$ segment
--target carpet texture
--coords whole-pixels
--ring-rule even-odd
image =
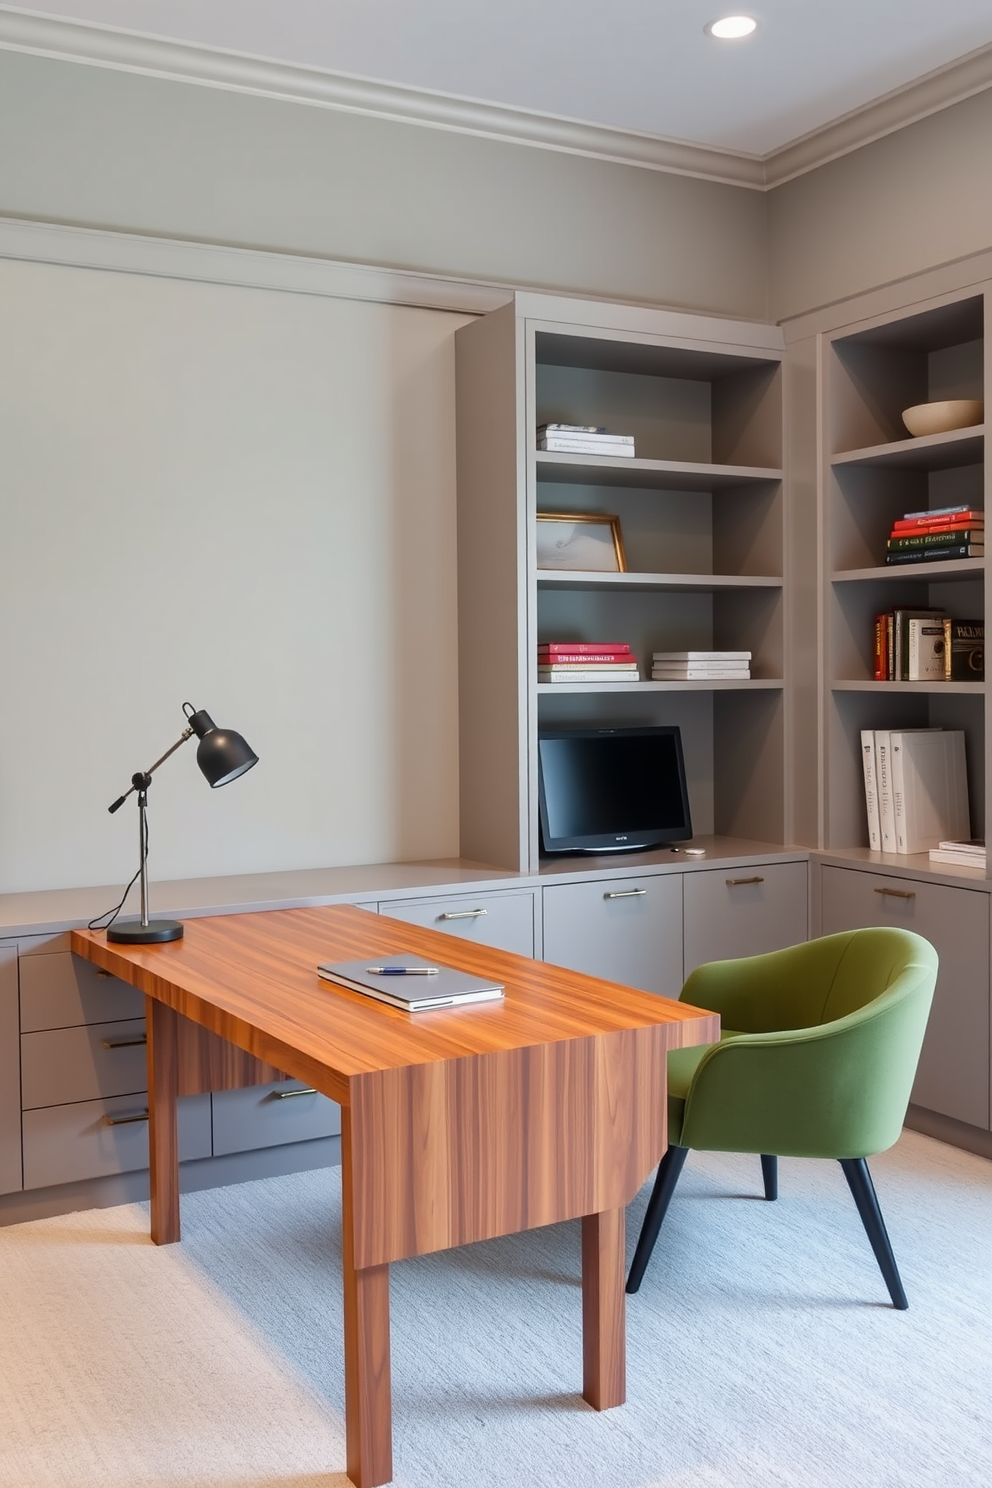
[[[628,1404],[600,1415],[581,1401],[579,1226],[563,1225],[396,1265],[392,1273],[395,1483],[401,1488],[985,1488],[992,1482],[992,1164],[910,1133],[871,1166],[911,1304],[908,1314],[893,1311],[838,1165],[783,1159],[778,1203],[763,1202],[758,1159],[692,1153],[640,1294],[628,1300]],[[183,1200],[183,1244],[158,1250],[148,1241],[145,1205],[89,1212],[0,1229],[0,1486],[14,1488],[345,1488],[338,1169],[187,1195]],[[644,1188],[627,1217],[631,1252],[650,1188]]]

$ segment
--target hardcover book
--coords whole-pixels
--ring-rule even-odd
[[[945,622],[945,643],[948,674],[952,681],[984,681],[984,620],[950,619]]]
[[[969,833],[969,807],[963,730],[934,730],[891,732],[891,781],[896,847],[898,853],[917,853],[936,847],[943,838],[964,838]]]

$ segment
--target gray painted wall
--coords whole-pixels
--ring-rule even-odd
[[[765,202],[758,192],[405,124],[0,51],[0,138],[18,145],[0,152],[0,214],[270,249],[757,318],[767,316]]]
[[[992,247],[992,91],[987,91],[833,162],[769,193],[770,318],[780,320],[882,284]]]

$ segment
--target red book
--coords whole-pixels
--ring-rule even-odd
[[[634,661],[635,657],[629,651],[617,652],[561,652],[547,653],[539,652],[538,657],[539,663],[548,665],[565,664],[597,665],[604,664],[620,664]]]
[[[963,527],[976,527],[984,524],[984,511],[979,509],[972,510],[958,514],[949,522],[947,514],[934,513],[927,517],[897,519],[893,524],[892,533],[906,533],[915,531],[939,529],[952,530]]]
[[[617,643],[601,642],[591,643],[562,642],[558,643],[538,643],[538,655],[558,655],[562,653],[574,653],[582,655],[599,654],[607,654],[612,655],[628,653],[631,647],[626,643]]]

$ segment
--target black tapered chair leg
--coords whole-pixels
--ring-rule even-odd
[[[866,1160],[862,1158],[839,1160],[892,1300],[893,1307],[898,1310],[908,1310],[908,1302],[900,1277]]]
[[[688,1153],[689,1149],[675,1145],[670,1145],[659,1167],[626,1283],[626,1292],[631,1295],[638,1291],[659,1234],[664,1219]]]
[[[776,1155],[761,1154],[760,1158],[764,1187],[764,1196],[767,1201],[775,1201],[778,1197],[778,1160]]]

